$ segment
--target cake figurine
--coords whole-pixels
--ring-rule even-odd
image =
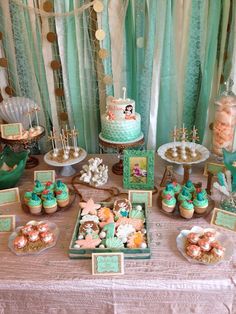
[[[181,202],[182,202],[186,200],[191,200],[192,197],[188,190],[184,187],[183,187],[181,192],[179,193],[178,197],[178,201]]]
[[[59,207],[66,207],[69,203],[69,196],[68,192],[64,191],[57,191],[56,193],[56,197],[57,203]]]
[[[41,213],[42,207],[42,202],[40,198],[36,193],[32,193],[31,199],[28,202],[28,206],[30,210],[31,213],[33,214],[37,214]]]
[[[175,208],[176,202],[176,201],[175,197],[170,194],[168,194],[164,196],[162,200],[162,209],[167,212],[173,212]]]
[[[165,189],[163,189],[162,193],[162,197],[165,197],[165,195],[170,195],[174,196],[175,194],[174,188],[172,184],[171,185],[170,183],[166,185]]]
[[[206,212],[208,205],[208,199],[204,197],[203,193],[199,192],[201,193],[197,193],[197,195],[195,199],[193,201],[194,208],[195,212],[199,214],[204,214],[202,213]]]
[[[180,215],[184,218],[188,219],[192,218],[194,212],[194,208],[193,203],[191,200],[184,200],[179,206]]]
[[[46,213],[51,214],[57,211],[57,203],[56,199],[52,194],[48,194],[46,198],[43,202],[43,206],[45,210]]]
[[[39,180],[35,180],[35,185],[33,191],[35,193],[38,195],[40,195],[43,191],[45,188],[45,187]]]
[[[140,114],[135,112],[135,101],[126,97],[126,90],[127,89],[123,88],[123,98],[115,98],[111,96],[107,96],[106,113],[102,115],[101,121],[102,127],[101,137],[108,141],[117,142],[123,143],[136,140],[142,136],[141,127],[141,119]]]

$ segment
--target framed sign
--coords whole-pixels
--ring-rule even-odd
[[[128,199],[129,199],[131,203],[146,203],[147,208],[148,207],[152,207],[152,191],[140,190],[129,190],[128,195]]]
[[[223,173],[227,170],[226,169],[225,165],[221,163],[207,162],[205,163],[204,172],[204,176],[208,176],[208,174],[209,172],[214,175],[216,175],[220,172],[224,172]]]
[[[124,254],[122,253],[92,253],[92,274],[95,275],[120,275],[124,274]]]
[[[34,171],[34,181],[37,180],[38,180],[43,183],[45,183],[49,181],[54,183],[55,181],[55,170],[43,170],[41,171]]]
[[[10,136],[22,136],[22,124],[20,123],[14,123],[12,124],[1,124],[1,134],[2,138],[8,138]]]
[[[0,190],[0,206],[5,205],[9,205],[15,203],[20,202],[19,189],[17,188],[12,188],[10,189]]]
[[[15,215],[0,215],[0,233],[11,232],[13,232],[15,229]]]
[[[224,229],[236,232],[236,214],[231,212],[216,208],[214,208],[213,215],[212,214],[211,224]]]
[[[124,158],[123,165],[124,163],[123,174],[123,182],[124,188],[129,189],[133,189],[152,190],[154,187],[154,160],[155,158],[154,151],[148,150],[149,151],[128,150],[124,150]]]

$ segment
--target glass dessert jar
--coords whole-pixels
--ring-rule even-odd
[[[212,151],[216,156],[221,157],[223,156],[222,148],[228,151],[232,151],[233,147],[235,130],[236,122],[236,96],[230,91],[226,91],[216,100],[215,104],[216,108],[215,109],[215,117],[213,127],[213,134]]]

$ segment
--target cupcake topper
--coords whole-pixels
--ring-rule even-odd
[[[122,88],[123,92],[123,100],[127,99],[126,98],[126,87],[124,87]]]
[[[192,181],[190,180],[188,180],[185,185],[186,185],[187,188],[190,188],[192,185]]]
[[[39,180],[35,180],[35,186],[37,187],[41,187],[41,182]]]
[[[36,193],[32,193],[32,198],[31,196],[32,200],[37,201],[39,198]]]
[[[186,188],[185,187],[182,189],[182,193],[181,194],[185,196],[189,196],[187,195],[189,194]]]
[[[172,196],[170,194],[166,194],[168,195],[165,195],[165,199],[170,200],[172,199]]]
[[[204,200],[204,196],[202,192],[201,192],[197,194],[197,200],[199,201],[203,201]]]
[[[58,180],[56,184],[58,188],[59,187],[62,187],[63,185],[62,181],[60,180]]]
[[[173,185],[170,183],[166,185],[166,189],[167,191],[171,191],[173,189]]]

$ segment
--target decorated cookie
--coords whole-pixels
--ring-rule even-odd
[[[93,200],[91,199],[90,199],[86,202],[80,202],[79,205],[82,209],[82,211],[81,215],[83,216],[89,214],[93,215],[97,215],[97,209],[98,209],[102,206],[99,204],[95,204]]]
[[[123,244],[122,240],[118,239],[120,238],[114,237],[112,238],[110,238],[106,239],[106,247],[109,248],[113,248],[117,249],[120,248],[124,248],[124,244]]]
[[[103,227],[103,232],[107,233],[106,234],[106,236],[104,237],[108,238],[106,239],[114,237],[115,231],[115,224],[116,223],[112,222],[107,224]]]
[[[143,211],[141,211],[137,209],[134,209],[130,211],[129,217],[131,218],[135,218],[144,220],[144,215]]]
[[[129,212],[132,210],[132,206],[129,200],[125,199],[119,199],[121,200],[117,200],[114,202],[114,206],[113,211],[116,216],[121,217],[127,217],[129,216]]]
[[[145,248],[146,246],[146,244],[145,235],[143,235],[140,231],[138,232],[132,233],[128,238],[127,247],[130,248]]]
[[[123,243],[126,243],[128,239],[128,238],[131,234],[135,232],[135,227],[134,229],[133,225],[129,224],[124,224],[120,225],[117,229],[116,236],[120,239],[121,239]]]
[[[81,224],[87,221],[92,221],[98,224],[99,223],[99,219],[98,216],[94,215],[84,215],[80,221],[80,225]]]
[[[80,226],[79,231],[80,234],[86,234],[97,233],[99,232],[99,228],[97,224],[93,221],[85,221],[87,222],[83,222]]]
[[[110,221],[108,222],[114,221],[114,216],[111,210],[109,210],[111,209],[107,207],[103,207],[99,209],[98,212],[98,216],[101,221],[105,222],[106,221]]]
[[[134,227],[136,231],[141,231],[143,229],[144,225],[144,221],[141,219],[131,218],[121,217],[116,221],[116,225],[118,226],[122,224],[130,224]]]
[[[87,234],[85,238],[86,239],[77,240],[76,243],[76,247],[87,248],[94,248],[100,244],[101,243],[101,239],[99,238],[97,234]]]

